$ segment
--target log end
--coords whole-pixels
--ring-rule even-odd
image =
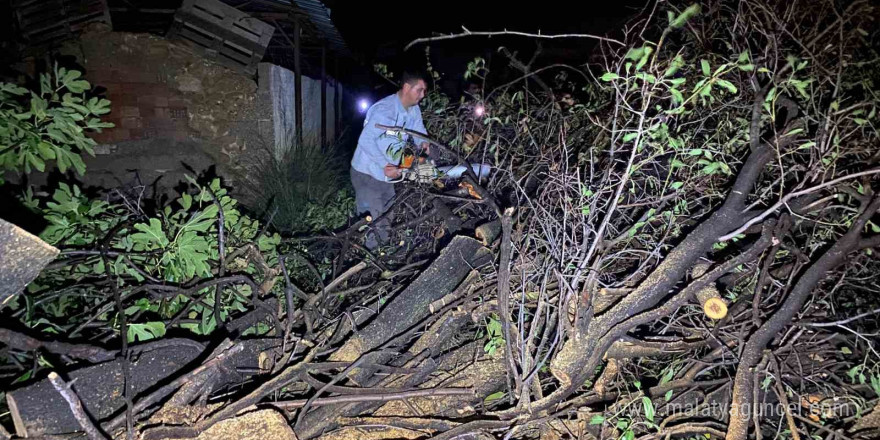
[[[714,297],[708,299],[703,305],[703,310],[706,316],[713,319],[718,320],[722,319],[727,315],[728,311],[727,305],[724,300],[718,297]]]
[[[0,219],[0,256],[4,256],[0,262],[0,304],[4,304],[16,295],[25,289],[28,284],[39,275],[43,268],[59,255],[59,250],[45,242],[38,237],[7,221]]]

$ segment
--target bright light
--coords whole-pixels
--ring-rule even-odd
[[[484,107],[481,105],[476,106],[476,107],[474,111],[476,116],[481,117],[482,117],[485,111]]]
[[[359,100],[358,105],[360,112],[366,112],[369,107],[369,103],[366,99],[363,99]]]

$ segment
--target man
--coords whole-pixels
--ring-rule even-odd
[[[401,127],[421,133],[426,133],[418,103],[424,98],[427,86],[424,74],[413,72],[403,72],[401,90],[377,102],[368,109],[361,134],[351,164],[351,178],[354,189],[358,216],[368,211],[374,220],[386,212],[395,193],[392,181],[399,179],[402,173],[400,168],[401,150],[406,144],[407,134],[378,128],[376,124],[393,127]],[[386,244],[389,238],[391,219],[387,216],[374,224],[374,232],[367,234],[366,245],[371,251],[381,243]],[[426,142],[421,142],[421,149],[428,154],[430,145]]]

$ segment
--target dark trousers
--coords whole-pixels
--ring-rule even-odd
[[[368,212],[374,220],[383,215],[390,207],[390,203],[395,194],[394,184],[377,180],[369,175],[350,168],[352,184],[354,188],[357,214],[361,215]],[[385,217],[372,223],[372,230],[366,235],[366,247],[372,250],[376,248],[380,243],[384,244],[388,242],[391,226],[391,213]]]

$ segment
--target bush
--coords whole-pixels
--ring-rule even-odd
[[[248,174],[253,177],[242,182],[241,190],[257,211],[264,213],[264,219],[272,215],[274,225],[281,231],[295,233],[337,229],[345,224],[354,209],[353,193],[348,182],[347,164],[338,153],[338,147],[332,147],[323,152],[319,145],[305,145],[300,148],[290,148],[279,160],[268,148],[252,157]]]

